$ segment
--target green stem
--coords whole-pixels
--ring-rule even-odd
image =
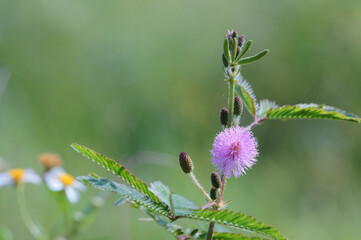
[[[25,224],[25,225],[29,231],[32,235],[34,239],[43,239],[43,237],[41,235],[41,233],[37,226],[35,225],[31,218],[27,208],[23,192],[24,192],[24,188],[22,185],[18,185],[17,187],[16,185],[16,194],[20,210],[21,215]]]
[[[234,77],[235,76],[231,75],[229,81],[229,110],[228,123],[228,127],[232,127],[233,119],[234,103],[233,105],[234,99],[235,81]]]

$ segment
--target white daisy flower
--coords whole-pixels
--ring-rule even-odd
[[[27,183],[40,184],[41,182],[41,177],[35,173],[36,172],[32,169],[28,169],[16,168],[17,169],[12,169],[6,172],[4,172],[0,173],[0,188],[6,186],[11,186],[15,185],[19,183]]]
[[[65,193],[69,201],[69,202],[74,203],[78,202],[80,195],[78,191],[78,190],[83,191],[85,191],[85,186],[81,183],[76,181],[74,177],[71,175],[65,172],[62,168],[58,167],[54,168],[53,168],[44,174],[44,178],[47,185],[50,190],[55,191],[65,191]]]

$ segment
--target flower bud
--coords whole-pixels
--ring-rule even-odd
[[[181,152],[179,156],[179,159],[180,165],[183,171],[187,174],[193,171],[193,164],[191,159],[187,153],[183,152]]]
[[[211,182],[213,187],[217,188],[217,189],[221,187],[221,180],[219,174],[215,172],[212,172],[211,177]]]
[[[234,115],[238,116],[241,115],[243,108],[242,102],[239,96],[236,96],[234,99]]]
[[[242,47],[243,43],[244,45],[245,39],[245,37],[246,36],[242,35],[238,37],[238,46]]]
[[[232,38],[237,38],[238,36],[238,34],[236,30],[233,30],[232,33]]]
[[[218,196],[218,192],[216,188],[214,187],[212,187],[210,193],[210,197],[212,200],[216,200]]]
[[[227,125],[228,120],[228,116],[229,112],[227,108],[223,108],[220,113],[220,121],[222,125]]]
[[[39,162],[42,164],[46,171],[50,170],[51,168],[58,167],[62,166],[63,162],[61,158],[57,155],[52,153],[44,153],[38,157]]]

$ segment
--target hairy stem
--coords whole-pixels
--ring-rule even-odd
[[[190,177],[194,183],[200,190],[207,200],[208,202],[212,202],[213,201],[210,197],[205,191],[202,186],[201,186],[193,173],[194,172],[190,172],[189,177],[190,175]]]
[[[234,103],[233,105],[234,98],[235,80],[233,75],[231,75],[229,81],[229,110],[228,123],[228,127],[232,127],[233,119]]]

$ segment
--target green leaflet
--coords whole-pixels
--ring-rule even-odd
[[[220,233],[218,232],[214,232],[213,237],[212,239],[215,240],[261,240],[261,238],[255,237],[249,237],[243,235],[243,234],[224,232]],[[196,239],[205,239],[207,235],[207,233],[205,232],[196,237]]]
[[[125,202],[126,204],[127,198],[125,197],[120,197],[115,203],[114,201],[114,206],[120,206],[124,204]]]
[[[143,206],[149,210],[156,212],[163,215],[167,217],[170,213],[169,208],[162,203],[158,203],[149,197],[142,194],[136,190],[125,185],[114,182],[100,177],[88,176],[81,176],[76,178],[77,180],[91,186],[104,191],[109,191],[115,193],[132,201],[142,206]]]
[[[172,195],[172,200],[176,216],[179,214],[177,213],[184,212],[181,210],[185,210],[198,209],[199,207],[191,201],[179,195],[175,194],[171,194],[171,192],[168,186],[164,185],[161,181],[157,181],[153,183],[151,183],[150,191],[151,191],[164,203],[170,208],[169,197],[171,195]]]
[[[330,106],[314,104],[298,104],[296,105],[285,105],[280,107],[272,108],[268,111],[266,115],[266,119],[285,119],[283,120],[290,119],[322,119],[341,120],[353,122],[361,123],[361,118],[351,113],[347,113],[346,111],[335,108]]]
[[[255,116],[258,108],[258,103],[257,105],[256,97],[252,88],[250,84],[244,79],[242,77],[239,73],[237,76],[237,80],[235,86],[235,90],[236,92],[240,97],[245,105],[252,116]]]
[[[278,107],[278,106],[274,101],[270,101],[267,99],[263,99],[265,100],[260,100],[259,107],[256,116],[260,118],[265,117],[266,117],[267,113],[271,108],[274,109]]]
[[[80,153],[84,156],[102,166],[114,174],[120,177],[136,189],[150,198],[157,203],[161,203],[161,201],[149,190],[147,185],[127,170],[124,166],[119,164],[113,160],[86,147],[75,143],[74,142],[71,146],[73,149]]]
[[[245,230],[251,231],[257,233],[263,234],[276,240],[284,240],[286,239],[278,230],[271,226],[258,221],[254,217],[245,215],[245,214],[238,212],[233,212],[226,210],[215,210],[205,209],[203,210],[189,211],[183,215],[183,217],[193,219],[209,222],[215,222],[221,224],[226,225]]]
[[[256,61],[260,59],[266,55],[269,51],[268,49],[267,49],[253,56],[248,57],[244,58],[237,62],[238,65],[248,64]]]

